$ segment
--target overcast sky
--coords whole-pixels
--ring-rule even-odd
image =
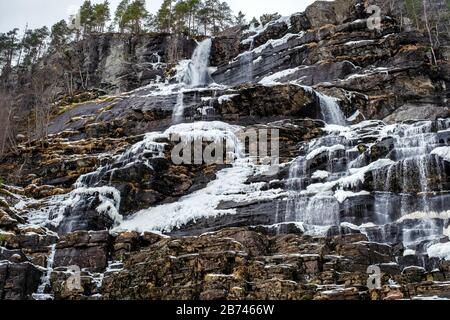
[[[23,29],[27,23],[32,28],[40,27],[45,25],[49,27],[59,20],[67,18],[71,12],[82,4],[83,0],[0,0],[0,32],[5,32],[15,27]],[[297,12],[303,11],[314,0],[229,0],[227,1],[235,12],[242,11],[246,14],[248,18],[255,16],[259,17],[261,14],[271,12],[278,12],[283,15],[288,15]],[[163,0],[147,0],[147,6],[149,11],[153,13],[157,11]],[[113,13],[120,0],[110,0]],[[93,3],[103,2],[101,0],[92,0]]]

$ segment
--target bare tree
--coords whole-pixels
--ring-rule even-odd
[[[425,25],[429,38],[431,51],[432,55],[432,62],[435,66],[437,63],[437,61],[434,49],[434,43],[432,34],[429,22],[428,17],[427,0],[423,0],[423,13]]]
[[[16,135],[14,123],[13,118],[13,98],[9,93],[5,92],[0,92],[0,157],[4,156],[8,151],[16,147],[16,143],[15,139]]]
[[[46,140],[48,136],[48,129],[51,118],[52,104],[54,97],[52,90],[52,86],[46,86],[46,83],[39,77],[34,77],[32,80],[32,91],[34,103],[33,110],[35,126],[34,131],[34,137],[42,142]]]

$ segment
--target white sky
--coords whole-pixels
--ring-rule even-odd
[[[0,32],[5,32],[15,27],[23,29],[28,22],[29,28],[37,28],[45,25],[49,27],[59,20],[67,18],[73,8],[79,7],[83,2],[83,0],[0,0]],[[303,11],[314,0],[227,0],[231,7],[236,13],[241,10],[247,15],[248,21],[254,16],[258,17],[264,13],[278,12],[283,15],[289,15],[293,13]],[[163,0],[147,0],[147,7],[150,12],[155,13],[160,6]],[[113,13],[120,0],[110,0]],[[102,2],[104,0],[90,0],[94,3]]]

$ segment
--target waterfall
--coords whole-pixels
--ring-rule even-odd
[[[142,163],[151,169],[152,167],[148,159],[156,158],[160,158],[164,157],[165,143],[154,142],[161,135],[158,133],[150,133],[145,136],[143,140],[135,144],[122,154],[115,156],[109,164],[100,167],[95,171],[80,176],[74,185],[75,188],[89,188],[104,185],[104,182],[108,181],[111,186],[116,170],[126,168],[137,163]]]
[[[191,60],[188,65],[184,72],[183,79],[184,84],[192,88],[199,87],[207,86],[211,81],[208,66],[209,68],[209,63],[210,55],[212,44],[212,40],[209,38],[199,43],[192,56]]]
[[[181,91],[178,93],[176,105],[173,111],[172,118],[172,122],[173,124],[177,124],[182,122],[184,118],[184,95],[183,91]]]
[[[32,296],[34,300],[47,300],[52,299],[52,296],[45,294],[45,292],[47,288],[50,284],[50,280],[51,274],[53,270],[54,259],[56,251],[56,244],[53,244],[50,248],[50,253],[48,257],[47,258],[47,269],[46,273],[42,276],[41,283],[38,288],[36,294],[35,292]]]
[[[366,121],[356,125],[348,126],[326,125],[326,136],[301,144],[299,157],[291,163],[287,185],[289,191],[284,222],[304,223],[306,232],[326,231],[324,227],[338,226],[342,223],[349,223],[359,226],[371,224],[386,242],[402,240],[407,248],[419,252],[424,252],[424,241],[431,244],[442,236],[443,226],[436,220],[435,216],[450,209],[449,194],[434,191],[446,189],[448,164],[433,151],[447,144],[448,121],[425,121],[408,124],[387,125],[380,121]],[[325,117],[328,121],[338,123],[344,118],[333,111],[337,104],[325,96],[318,94],[323,102]],[[399,233],[386,232],[392,224],[400,228]],[[410,222],[401,220],[413,215]]]
[[[199,43],[186,67],[182,72],[181,78],[182,86],[178,94],[176,104],[173,111],[172,118],[172,123],[177,124],[182,122],[184,118],[184,111],[185,107],[184,100],[184,95],[183,91],[185,86],[190,88],[205,87],[211,83],[211,79],[209,69],[209,61],[212,44],[212,40],[209,38]]]
[[[322,116],[324,121],[329,124],[345,125],[347,121],[336,100],[336,99],[325,95],[318,92],[316,92],[320,100],[320,104]]]
[[[340,107],[338,103],[336,98],[331,97],[316,91],[313,87],[301,85],[301,87],[307,91],[316,95],[319,99],[322,119],[328,124],[339,125],[344,126],[347,124],[347,120]]]
[[[253,55],[254,41],[252,38],[249,50],[250,51],[244,52],[240,58],[240,62],[242,73],[243,71],[243,76],[244,82],[252,82],[253,80]]]
[[[429,187],[428,176],[430,176],[429,169],[435,164],[438,168],[440,163],[433,163],[434,157],[430,157],[430,152],[435,148],[439,146],[439,140],[432,121],[418,123],[413,125],[398,125],[391,134],[394,140],[394,151],[392,155],[397,162],[388,169],[386,177],[385,189],[386,193],[395,188],[402,192],[401,199],[401,212],[402,216],[411,213],[411,205],[409,199],[415,192],[420,199],[419,208],[420,211],[429,212],[433,210],[429,200],[431,190]],[[417,203],[414,203],[413,207],[417,208]],[[397,182],[397,187],[394,183]]]

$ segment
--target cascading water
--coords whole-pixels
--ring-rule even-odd
[[[186,69],[183,75],[183,81],[187,86],[191,88],[202,87],[207,86],[211,81],[209,70],[209,62],[212,43],[212,40],[209,38],[199,43],[192,56],[191,60],[188,64]]]
[[[252,39],[250,43],[250,47],[248,51],[244,53],[240,56],[240,61],[241,71],[243,75],[243,82],[252,82],[253,80],[254,58],[253,50],[254,46],[254,40]]]
[[[56,251],[56,244],[55,244],[51,246],[50,247],[50,252],[48,257],[47,258],[47,265],[46,269],[47,269],[46,273],[42,276],[41,283],[38,288],[36,294],[35,292],[32,296],[34,300],[49,300],[54,298],[51,295],[45,294],[45,292],[47,288],[50,284],[50,280],[51,274],[53,270],[54,259]]]
[[[408,249],[416,251],[425,251],[424,242],[434,243],[442,234],[445,223],[437,222],[435,217],[450,210],[450,197],[446,183],[449,166],[439,154],[447,154],[443,151],[433,152],[443,146],[448,145],[448,131],[450,121],[440,120],[388,126],[378,121],[368,121],[349,127],[332,125],[326,126],[327,135],[305,144],[301,147],[301,154],[291,165],[288,183],[289,193],[285,221],[302,222],[312,232],[325,230],[317,227],[338,226],[343,222],[359,225],[369,224],[378,226],[382,239],[372,238],[385,242],[396,241],[389,232],[384,232],[393,224],[398,224],[402,230],[398,235]],[[414,218],[420,212],[421,219]]]
[[[137,143],[122,154],[115,156],[110,163],[97,169],[96,171],[80,176],[75,184],[75,188],[91,187],[95,187],[108,181],[103,180],[108,177],[109,183],[113,180],[116,169],[125,168],[137,163],[142,163],[152,169],[152,167],[148,160],[152,158],[163,157],[164,155],[165,144],[154,141],[162,135],[154,132],[146,135],[142,141]]]
[[[181,123],[184,117],[184,95],[183,91],[181,91],[178,93],[176,105],[173,112],[172,117],[172,123],[175,124]]]
[[[338,103],[338,99],[323,94],[317,91],[309,86],[299,85],[304,89],[311,93],[315,94],[319,98],[320,104],[320,108],[322,119],[328,124],[339,125],[344,126],[347,124],[347,120]]]
[[[325,122],[329,124],[346,125],[346,119],[337,102],[336,99],[322,94],[316,91],[316,93],[320,99],[320,103],[322,116]]]
[[[182,87],[178,93],[176,104],[172,116],[172,123],[177,124],[182,122],[184,118],[184,111],[185,107],[184,100],[184,87],[193,88],[204,87],[211,83],[211,78],[209,70],[209,62],[212,43],[212,40],[209,38],[199,43],[192,56],[191,61],[189,61],[181,76]]]

